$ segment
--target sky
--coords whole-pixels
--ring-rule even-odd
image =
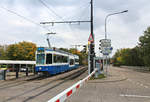
[[[40,22],[60,21],[81,20],[90,20],[90,0],[1,0],[0,5],[0,45],[17,43],[23,41],[27,41],[35,43],[39,46],[48,46],[46,39],[47,38],[46,33],[53,32],[57,34],[49,36],[50,40],[52,46],[58,47],[69,48],[73,47],[72,45],[88,44],[88,38],[90,34],[90,23],[62,24],[55,24],[52,26],[51,24],[47,25],[40,25]],[[111,39],[113,49],[112,56],[116,51],[117,49],[124,48],[131,48],[135,47],[138,43],[139,37],[143,35],[144,30],[146,30],[150,23],[150,15],[149,11],[150,9],[150,5],[149,0],[93,0],[94,6],[94,24],[95,46],[95,50],[98,56],[99,54],[99,40],[104,39],[105,29],[105,17],[109,14],[127,10],[129,12],[110,16],[107,20],[107,29],[108,39]],[[43,5],[43,1],[45,5]],[[82,49],[81,47],[78,49]]]

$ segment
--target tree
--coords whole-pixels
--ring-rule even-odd
[[[58,49],[66,52],[68,52],[70,51],[66,48],[60,48]]]
[[[141,57],[139,56],[141,55],[140,52],[140,48],[139,47],[135,47],[135,48],[130,49],[132,48],[126,48],[118,50],[117,51],[113,57],[113,64],[116,65],[120,66],[120,65],[135,66],[143,66],[143,61]]]
[[[0,50],[0,60],[4,60],[8,59],[6,55],[6,52],[5,52],[3,47],[1,47]]]
[[[146,31],[144,31],[143,37],[142,35],[139,39],[139,44],[135,47],[131,49],[128,48],[124,49],[117,50],[117,51],[113,57],[113,64],[116,65],[121,65],[136,66],[150,66],[150,59],[149,61],[150,57],[150,27],[148,27]]]
[[[8,59],[13,60],[35,60],[35,54],[36,48],[36,44],[30,42],[26,42],[25,41],[21,42],[17,44],[13,44],[8,46],[7,52],[6,54],[8,58]]]
[[[149,61],[150,57],[150,28],[149,26],[145,32],[144,30],[144,35],[139,38],[139,43],[140,41],[139,46],[141,48],[141,52],[143,57],[142,57],[145,65],[148,66],[150,66],[150,59]]]

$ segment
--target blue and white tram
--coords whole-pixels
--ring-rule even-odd
[[[55,74],[63,72],[74,69],[79,67],[79,57],[76,55],[74,55],[70,53],[58,50],[50,49],[51,48],[38,47],[36,53],[36,64],[35,71],[38,72],[42,72],[48,74]]]

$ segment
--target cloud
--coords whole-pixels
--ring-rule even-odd
[[[111,0],[107,1],[99,0],[94,0],[94,29],[96,48],[96,52],[98,52],[99,40],[104,38],[104,22],[106,15],[116,12],[122,11],[127,9],[130,11],[127,13],[116,15],[109,17],[107,24],[108,36],[112,41],[112,45],[114,49],[113,54],[117,49],[122,48],[133,47],[137,44],[139,36],[141,36],[144,30],[149,26],[150,22],[149,23],[150,14],[148,13],[150,8],[149,5],[149,0],[139,0],[141,1],[133,0]],[[19,14],[33,21],[38,24],[43,21],[51,21],[74,20],[90,20],[90,3],[89,5],[90,0],[83,0],[79,1],[73,0],[42,0],[47,4],[50,9],[48,9],[37,0],[2,0],[0,4],[0,8],[2,6]],[[0,26],[0,44],[9,44],[21,41],[30,41],[34,42],[39,46],[47,46],[46,35],[45,35],[48,31],[30,22],[26,21],[26,20],[15,15],[3,9],[0,9],[1,14],[0,17],[1,21]],[[58,33],[55,35],[50,37],[50,40],[53,46],[62,47],[70,47],[75,44],[87,44],[87,41],[90,34],[90,26],[89,22],[84,24],[73,24],[69,25],[65,24],[56,24],[55,26],[47,25],[43,26],[49,29],[53,32]],[[60,15],[63,19],[57,16]]]

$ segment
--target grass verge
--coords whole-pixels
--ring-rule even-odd
[[[106,78],[104,74],[102,74],[98,75],[97,79],[95,76],[95,75],[90,78],[90,80],[99,79],[101,79]]]

